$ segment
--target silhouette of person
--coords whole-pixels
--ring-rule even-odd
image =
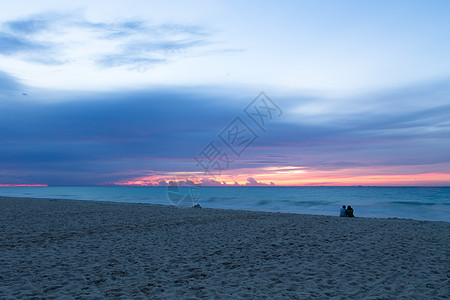
[[[340,217],[344,217],[348,216],[346,214],[346,207],[344,204],[340,210]]]
[[[354,217],[353,208],[349,205],[348,204],[346,211],[347,218],[348,217]]]

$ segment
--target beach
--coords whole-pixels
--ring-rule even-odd
[[[107,297],[118,299],[143,298],[162,299],[275,299],[279,298],[296,299],[319,298],[346,299],[446,299],[449,294],[450,223],[399,219],[353,218],[198,208],[143,204],[72,200],[20,198],[0,197],[0,299],[54,298],[99,299]]]

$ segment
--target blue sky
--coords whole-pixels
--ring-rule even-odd
[[[263,2],[215,1],[75,1],[17,1],[0,3],[0,184],[23,184],[76,185],[137,182],[151,184],[168,180],[178,172],[190,172],[202,177],[193,158],[237,116],[245,116],[243,110],[262,90],[283,109],[283,115],[272,122],[265,132],[257,132],[258,138],[241,157],[235,157],[230,169],[213,180],[245,184],[250,176],[263,183],[320,185],[325,184],[449,185],[450,113],[450,3],[446,1],[267,1]]]

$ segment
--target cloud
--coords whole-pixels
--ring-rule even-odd
[[[136,56],[127,54],[121,55],[107,55],[102,57],[98,59],[97,63],[102,66],[107,67],[117,67],[126,65],[129,66],[133,66],[133,68],[137,68],[141,70],[143,67],[147,68],[147,67],[167,62],[167,59],[159,58],[149,58]]]
[[[305,172],[314,173],[333,172],[341,170],[364,170],[384,168],[390,172],[444,172],[450,163],[450,106],[440,99],[449,95],[445,86],[434,92],[440,95],[426,108],[422,107],[392,110],[387,113],[366,113],[360,116],[355,112],[336,111],[337,118],[332,122],[303,119],[290,120],[290,111],[283,97],[271,96],[283,109],[288,117],[269,124],[266,132],[261,132],[242,111],[254,96],[248,93],[234,94],[217,87],[173,87],[162,89],[87,93],[32,89],[19,83],[13,76],[0,71],[0,175],[1,183],[37,183],[55,185],[84,185],[126,181],[147,176],[151,172],[161,177],[172,172],[202,172],[193,159],[209,142],[214,141],[231,159],[228,182],[233,182],[233,175],[240,176],[239,183],[248,178],[248,185],[262,185],[255,178],[261,178],[258,173],[299,176]],[[220,144],[218,135],[236,116],[240,116],[261,136],[237,158],[224,143]],[[381,107],[398,98],[399,92],[383,95],[379,103]],[[222,179],[205,177],[203,185],[223,185]],[[430,95],[425,88],[423,92],[415,92],[425,102]]]
[[[267,186],[269,185],[261,182],[257,182],[253,177],[249,177],[247,180],[246,186]]]
[[[14,35],[8,34],[9,33],[0,32],[0,54],[7,55],[14,55],[22,52],[39,51],[46,50],[47,46],[42,43],[32,41],[25,38],[21,38]]]
[[[164,187],[168,186],[168,183],[164,180],[160,180],[162,181],[159,181],[157,185],[159,186],[163,186]]]
[[[221,128],[238,109],[229,104],[224,96],[213,95],[220,102],[214,103],[208,101],[211,94],[205,94],[199,90],[172,88],[169,90],[146,90],[130,92],[102,93],[72,93],[61,96],[64,101],[52,102],[45,101],[47,96],[55,97],[54,92],[33,90],[27,97],[21,96],[21,90],[15,92],[17,96],[0,98],[0,169],[11,177],[18,176],[18,181],[43,181],[54,185],[65,184],[89,184],[105,182],[115,182],[127,178],[146,175],[151,170],[177,171],[183,168],[190,168],[194,166],[193,157],[219,132]],[[21,86],[13,78],[1,72],[0,85],[5,92]]]
[[[154,65],[168,62],[171,55],[178,53],[207,43],[201,40],[188,40],[186,41],[141,42],[131,43],[127,44],[121,52],[109,55],[105,55],[98,59],[97,63],[106,67],[116,67],[125,65],[138,67],[140,69]]]
[[[11,56],[17,56],[26,61],[47,65],[84,62],[89,62],[97,67],[110,68],[123,66],[142,69],[150,66],[169,62],[183,54],[183,57],[203,55],[210,55],[211,49],[203,49],[205,45],[210,45],[211,32],[200,26],[185,25],[172,23],[154,24],[138,20],[131,20],[120,22],[93,22],[88,20],[81,14],[77,12],[62,14],[48,12],[0,23],[0,54]],[[222,49],[212,49],[217,52]]]
[[[49,21],[44,19],[29,17],[29,18],[12,21],[5,22],[4,25],[11,31],[23,35],[21,34],[26,35],[35,34],[39,32],[43,31],[49,28]]]
[[[201,181],[201,185],[204,186],[225,186],[228,185],[224,182],[221,182],[211,178],[202,178]]]

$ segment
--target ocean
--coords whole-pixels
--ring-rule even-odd
[[[450,222],[450,187],[197,187],[116,187],[0,187],[0,196],[40,198],[69,199],[103,201],[191,206],[198,203],[203,207],[214,208],[293,213],[338,216],[340,207],[344,205],[352,205],[356,217],[395,218],[401,218],[421,220],[443,221]]]

